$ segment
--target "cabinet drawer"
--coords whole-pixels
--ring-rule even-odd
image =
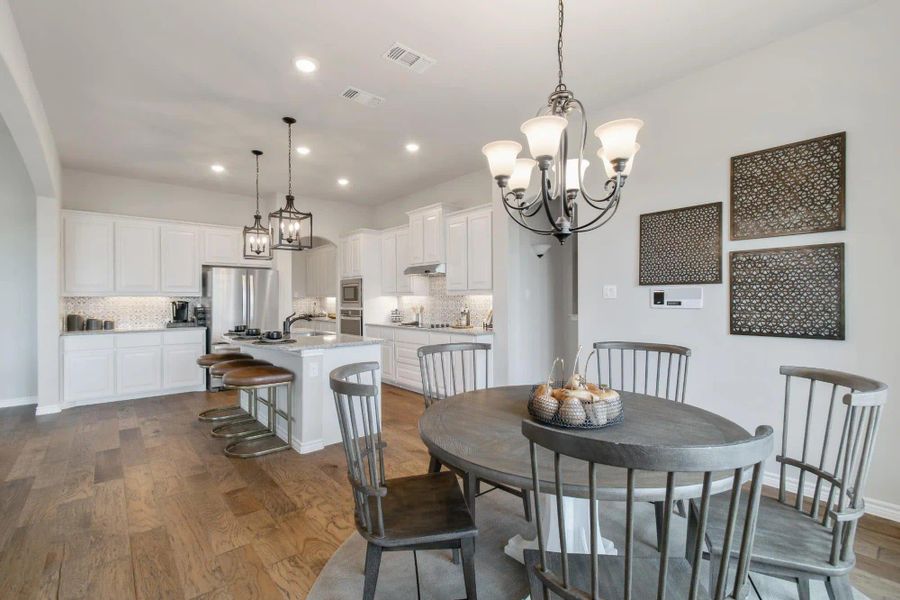
[[[162,342],[165,345],[180,344],[192,344],[203,343],[205,340],[205,330],[201,329],[185,331],[168,331],[163,333]]]
[[[399,342],[412,343],[416,344],[420,346],[429,344],[429,335],[428,331],[395,330],[395,340]]]
[[[446,344],[451,343],[451,335],[444,333],[429,333],[429,343],[433,345],[434,344]]]
[[[378,338],[387,341],[394,341],[394,330],[385,327],[371,326],[366,326],[366,334],[370,337]]]
[[[115,340],[115,346],[118,348],[131,348],[149,346],[160,346],[162,342],[162,333],[158,332],[148,332],[146,333],[140,333],[118,334],[114,336]]]
[[[418,370],[419,361],[417,351],[419,346],[411,344],[397,342],[396,347],[397,364],[400,365],[414,366]]]
[[[113,334],[93,334],[91,335],[85,335],[65,336],[63,345],[64,351],[113,349],[115,343]]]
[[[396,381],[416,389],[421,389],[422,384],[420,371],[417,367],[413,368],[398,363],[396,366]]]

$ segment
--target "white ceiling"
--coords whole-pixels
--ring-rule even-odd
[[[279,118],[287,114],[298,118],[293,141],[312,147],[309,157],[295,155],[294,194],[375,205],[482,167],[481,145],[490,140],[518,136],[518,125],[538,108],[555,84],[556,3],[551,0],[335,0],[248,0],[10,0],[64,166],[239,193],[253,193],[252,147],[264,150],[261,185],[265,193],[285,190],[287,134]],[[569,0],[566,6],[566,82],[590,108],[622,98],[796,32],[868,3],[864,0],[680,0],[674,3],[657,0]],[[437,59],[437,65],[420,76],[380,58],[390,45],[398,41]],[[351,84],[387,98],[379,108],[369,108],[338,98],[339,91]],[[319,72],[303,77],[293,66],[294,57],[309,54],[320,62]],[[407,155],[403,145],[412,139],[421,144],[419,155]],[[219,161],[228,172],[217,177],[208,167]],[[339,189],[334,180],[346,175],[352,185]]]

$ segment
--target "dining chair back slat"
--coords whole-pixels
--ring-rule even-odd
[[[685,398],[688,368],[691,352],[689,348],[677,345],[637,342],[613,341],[594,342],[598,383],[606,385],[614,389],[650,395],[682,402]]]
[[[451,343],[430,345],[420,347],[417,352],[422,380],[423,395],[426,408],[435,402],[460,393],[485,389],[490,385],[490,355],[491,345],[484,343]]]
[[[833,530],[830,561],[834,565],[852,559],[857,522],[864,512],[863,496],[883,406],[887,396],[887,386],[875,380],[843,372],[808,367],[782,366],[779,372],[786,377],[781,452],[775,457],[780,466],[778,501],[812,517]],[[803,420],[802,437],[794,444],[790,427],[793,416]],[[796,473],[796,497],[789,503],[787,496],[788,480]],[[792,402],[792,389],[806,386],[806,401]],[[836,430],[840,427],[839,439]]]
[[[707,519],[714,482],[728,481],[730,498],[723,553],[711,570],[714,575],[709,595],[713,599],[743,598],[749,584],[748,572],[762,487],[763,464],[773,450],[773,429],[768,426],[758,427],[754,436],[741,441],[719,445],[678,447],[652,446],[605,441],[554,428],[526,419],[522,424],[522,432],[529,441],[534,493],[555,494],[560,553],[551,561],[546,545],[547,516],[538,508],[535,513],[539,559],[533,570],[542,588],[544,599],[550,592],[566,600],[614,600],[600,592],[602,588],[622,590],[624,600],[649,598],[646,589],[655,588],[657,600],[675,596],[695,600],[701,596],[700,571],[707,537]],[[601,580],[601,572],[609,578],[610,572],[601,568],[597,522],[596,464],[626,469],[626,516],[624,566],[620,587]],[[567,547],[564,489],[560,475],[560,461],[572,459],[584,460],[587,471],[591,519],[589,585],[581,585],[573,580],[572,559]],[[634,558],[635,481],[640,471],[666,472],[667,476],[664,498],[664,528],[659,555],[654,558]],[[670,556],[670,534],[677,478],[682,477],[696,478],[702,473],[702,487],[699,517],[699,534],[689,540],[688,554],[693,556],[688,580],[682,560]],[[541,478],[542,466],[548,464],[548,450],[552,457],[552,480]],[[749,490],[742,506],[742,487],[749,478]],[[559,562],[559,571],[552,567]]]

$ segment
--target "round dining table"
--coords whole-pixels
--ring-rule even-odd
[[[529,445],[521,430],[522,421],[530,418],[527,407],[532,385],[491,388],[459,394],[432,404],[419,420],[419,433],[431,455],[441,463],[461,474],[467,503],[474,518],[477,481],[481,479],[524,490],[533,490]],[[567,429],[571,435],[610,442],[670,447],[718,445],[750,438],[751,434],[734,422],[701,408],[643,394],[620,391],[624,412],[623,422],[598,429]],[[564,456],[561,461],[561,477],[567,506],[567,538],[589,551],[588,463]],[[597,464],[596,468],[597,500],[624,501],[626,497],[626,469]],[[555,514],[555,504],[552,451],[538,447],[541,514]],[[667,473],[636,470],[634,500],[656,502],[665,500]],[[683,500],[700,497],[702,490],[702,474],[679,473],[675,478],[674,499]],[[732,472],[713,476],[711,492],[715,494],[732,486]],[[506,551],[517,560],[523,547],[532,547],[536,542],[513,538]],[[558,532],[552,531],[555,519],[548,519],[550,527],[544,534],[550,550],[558,544]],[[615,551],[608,540],[604,540],[607,554]],[[570,551],[580,552],[570,542]]]

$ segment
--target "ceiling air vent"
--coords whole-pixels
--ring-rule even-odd
[[[385,102],[385,98],[378,96],[355,87],[349,86],[341,92],[341,96],[346,99],[353,101],[366,106],[373,107],[379,106]]]
[[[404,45],[396,42],[383,56],[386,60],[400,65],[416,73],[423,73],[435,64],[436,60],[427,56]]]

